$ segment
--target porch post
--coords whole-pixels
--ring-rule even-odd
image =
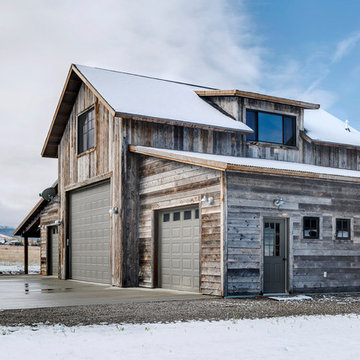
[[[24,267],[24,273],[27,274],[28,274],[28,236],[24,236]]]

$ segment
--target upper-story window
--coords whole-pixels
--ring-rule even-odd
[[[79,116],[78,119],[78,155],[94,147],[95,141],[94,142],[95,134],[95,122],[94,109],[92,108]]]
[[[291,146],[296,146],[296,118],[291,116],[262,112],[261,111],[247,110],[246,113],[246,124],[255,131],[254,133],[246,136],[248,141],[257,141],[280,144]]]

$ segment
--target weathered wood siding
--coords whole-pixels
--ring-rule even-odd
[[[332,146],[316,144],[303,141],[303,161],[304,163],[330,167],[347,169],[356,170],[360,170],[360,150],[354,149],[338,146]]]
[[[40,216],[40,224],[43,228],[40,229],[40,238],[41,242],[40,245],[40,249],[41,275],[48,275],[48,230],[47,226],[55,223],[55,221],[59,219],[59,198],[60,197],[56,196],[53,201],[52,201],[41,211]]]
[[[61,278],[66,278],[66,238],[69,230],[68,207],[68,201],[69,191],[77,187],[85,186],[105,179],[110,179],[110,196],[112,206],[121,208],[121,174],[122,163],[120,158],[122,143],[121,119],[113,117],[108,108],[95,97],[94,93],[83,83],[79,91],[67,125],[59,146],[58,154],[59,166],[58,172],[59,192],[61,200],[60,217],[64,222],[59,228],[60,258]],[[95,110],[95,147],[81,154],[77,154],[77,116],[92,106]],[[111,251],[112,285],[121,285],[122,279],[121,258],[121,241],[120,226],[121,216],[110,216],[111,230]]]
[[[203,294],[221,295],[221,251],[220,247],[221,235],[220,171],[154,158],[141,156],[139,167],[139,177],[140,181],[139,192],[140,197],[139,230],[139,252],[140,256],[139,285],[147,287],[153,287],[157,280],[153,278],[154,268],[156,239],[155,224],[156,210],[191,205],[199,205],[201,229],[201,238],[200,251],[201,255],[200,268],[200,289]],[[214,205],[202,204],[200,200],[204,194],[214,197]]]
[[[264,217],[281,217],[287,219],[288,227],[288,291],[297,293],[304,292],[360,291],[360,208],[356,199],[360,198],[360,184],[311,179],[229,172],[227,176],[227,253],[226,257],[227,271],[227,295],[256,294],[262,292],[262,223]],[[316,216],[320,218],[320,240],[302,239],[302,216]],[[352,223],[352,240],[340,241],[335,239],[335,218],[350,218]],[[284,198],[285,204],[278,210],[273,205],[273,200],[280,197]],[[327,278],[323,276],[327,271]]]
[[[149,146],[157,148],[161,148],[217,154],[221,155],[244,156],[244,146],[243,135],[238,134],[190,128],[182,126],[176,126],[140,121],[126,120],[127,138],[128,143],[134,145]]]

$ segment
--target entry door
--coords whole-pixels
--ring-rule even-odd
[[[264,293],[284,293],[286,290],[286,267],[287,263],[286,259],[285,228],[285,219],[264,219],[263,236],[264,262]]]
[[[53,275],[58,276],[58,228],[55,226],[53,226],[49,228],[49,240],[48,244],[49,248],[49,266],[49,275]]]

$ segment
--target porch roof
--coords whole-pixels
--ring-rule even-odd
[[[172,150],[140,146],[130,145],[129,148],[131,152],[177,161],[224,171],[226,170],[233,171],[241,171],[279,175],[315,178],[346,181],[359,182],[360,176],[360,171],[335,168],[283,161],[241,157],[227,156],[176,150]]]

